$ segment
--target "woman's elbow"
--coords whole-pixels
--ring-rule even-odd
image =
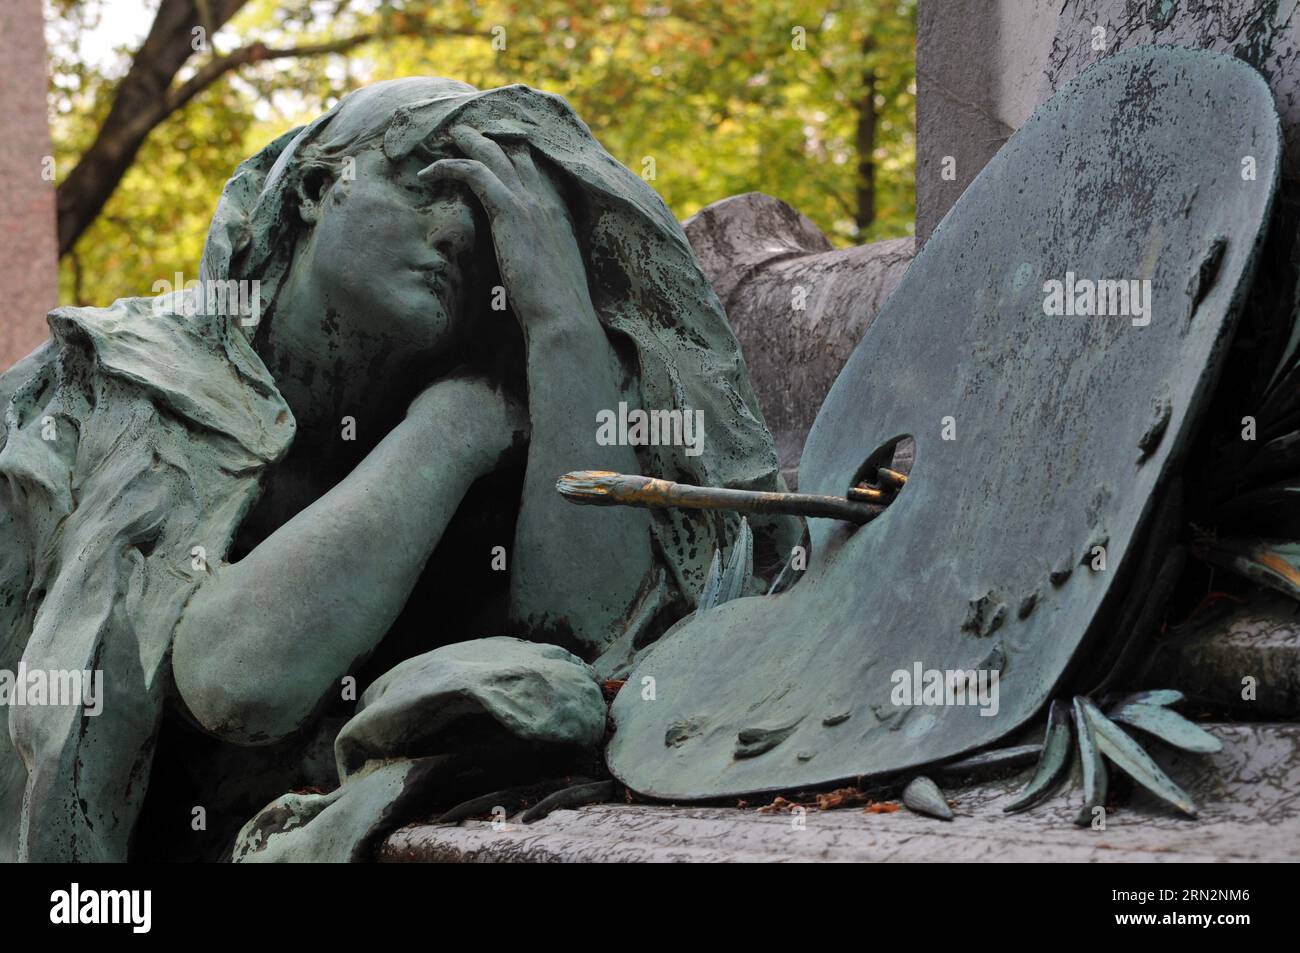
[[[215,633],[230,631],[230,626],[211,624],[199,614],[183,621],[177,630],[173,646],[173,676],[178,695],[186,710],[201,727],[220,738],[237,744],[256,745],[274,742],[297,730],[309,719],[317,699],[302,696],[277,666],[259,658],[247,639],[224,637]]]

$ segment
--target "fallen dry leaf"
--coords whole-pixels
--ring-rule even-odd
[[[896,802],[875,802],[873,801],[868,803],[864,810],[865,813],[878,814],[891,813],[898,812],[900,805]]]
[[[756,812],[763,813],[774,813],[782,811],[789,811],[796,807],[800,806],[797,802],[791,801],[781,796],[777,796],[771,803],[758,807]]]
[[[870,802],[868,796],[858,788],[852,787],[837,789],[825,794],[816,795],[816,804],[819,810],[828,810]]]

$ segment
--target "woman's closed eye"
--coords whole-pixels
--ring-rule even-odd
[[[469,189],[459,182],[444,178],[416,178],[417,187],[423,198],[417,206],[420,211],[431,211],[437,206],[455,202],[463,202],[471,200],[472,194]],[[448,154],[436,154],[424,164],[430,164],[442,158],[455,158]]]

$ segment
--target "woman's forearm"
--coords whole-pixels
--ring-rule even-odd
[[[532,322],[527,331],[529,406],[532,435],[511,577],[511,609],[518,618],[538,626],[566,625],[582,643],[597,649],[618,636],[632,599],[653,566],[650,513],[632,508],[595,509],[567,505],[554,489],[558,476],[576,468],[641,472],[633,447],[596,443],[597,413],[616,409],[620,400],[616,357],[589,301],[573,303],[571,310],[556,307],[555,320]]]
[[[193,596],[177,629],[174,650],[175,681],[186,705],[205,727],[238,741],[255,742],[280,737],[298,728],[355,661],[373,650],[401,611],[437,541],[477,473],[477,457],[451,429],[407,417],[344,480],[262,542],[240,562],[217,567]]]
[[[548,162],[538,162],[528,141],[499,142],[466,125],[457,123],[448,133],[465,158],[441,158],[419,173],[425,181],[455,180],[472,190],[488,215],[500,274],[526,341],[531,443],[511,571],[510,607],[512,616],[538,633],[573,636],[594,652],[620,634],[622,623],[653,565],[651,516],[638,510],[586,510],[565,504],[554,489],[557,477],[577,467],[640,471],[633,448],[596,444],[596,413],[618,407],[619,386],[614,354],[593,307],[588,288],[589,271],[575,227],[576,218],[566,203],[562,179]]]

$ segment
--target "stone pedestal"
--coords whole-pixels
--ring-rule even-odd
[[[1224,603],[1157,640],[1143,684],[1177,687],[1194,702],[1245,720],[1278,719],[1292,721],[1300,718],[1300,604],[1278,593],[1260,589],[1244,604]]]
[[[473,820],[457,825],[412,824],[393,833],[378,850],[381,862],[607,862],[611,861],[874,862],[1293,862],[1300,858],[1300,809],[1294,795],[1300,780],[1300,729],[1293,725],[1206,725],[1224,743],[1223,751],[1213,755],[1189,755],[1166,748],[1153,751],[1159,762],[1202,808],[1197,822],[1178,816],[1140,789],[1123,796],[1108,812],[1104,831],[1073,826],[1080,802],[1077,776],[1051,800],[1025,813],[1007,814],[1002,811],[1029,779],[1030,769],[1005,778],[943,788],[955,806],[956,820],[947,823],[900,808],[892,813],[865,813],[861,807],[807,812],[798,824],[789,812],[762,813],[750,808],[611,804],[559,811],[532,825]]]

